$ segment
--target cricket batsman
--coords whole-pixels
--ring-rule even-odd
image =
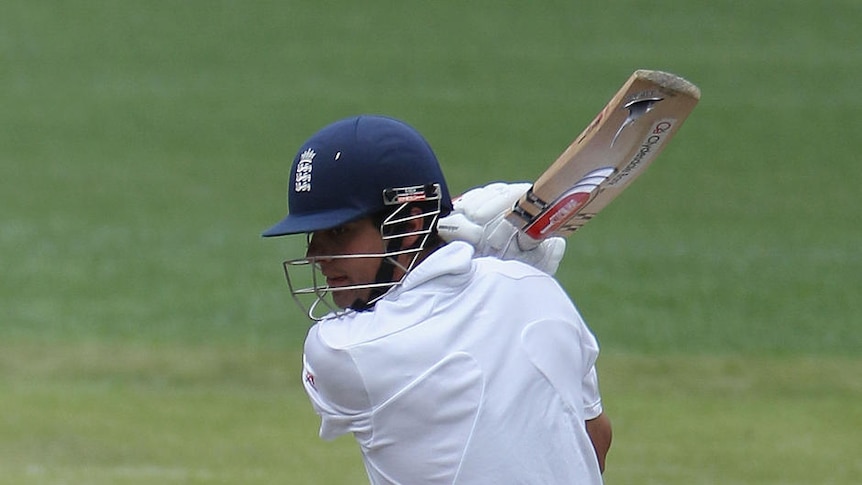
[[[297,151],[288,177],[288,215],[262,234],[267,237],[306,235],[306,254],[283,263],[291,293],[314,321],[304,343],[302,380],[313,407],[321,419],[320,436],[328,440],[349,432],[355,437],[371,484],[600,484],[611,437],[611,424],[603,410],[596,369],[599,344],[568,296],[553,277],[566,245],[561,238],[522,242],[517,229],[500,216],[525,189],[496,183],[467,193],[453,204],[436,155],[423,137],[405,122],[382,116],[363,115],[334,122],[311,136]]]

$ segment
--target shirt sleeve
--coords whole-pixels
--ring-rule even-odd
[[[596,364],[599,353],[599,347],[598,342],[594,335],[583,320],[578,313],[578,324],[580,328],[583,363],[585,373],[582,380],[582,393],[585,419],[588,420],[598,417],[603,411]]]
[[[371,404],[360,373],[348,349],[332,348],[320,337],[318,327],[316,324],[309,332],[304,346],[303,367],[303,385],[316,412],[321,418],[320,438],[333,439],[340,435],[352,432],[361,433],[370,431],[370,412]]]
[[[598,378],[595,366],[592,366],[584,378],[582,387],[583,392],[584,415],[586,420],[590,420],[599,416],[603,411],[601,398],[599,390]]]

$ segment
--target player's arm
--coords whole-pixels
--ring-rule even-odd
[[[601,471],[604,472],[606,459],[607,454],[611,445],[612,437],[612,428],[610,420],[604,412],[598,416],[585,422],[586,428],[596,453]]]

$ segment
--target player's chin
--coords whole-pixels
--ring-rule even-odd
[[[355,289],[351,290],[336,291],[332,293],[332,302],[338,307],[342,309],[353,308],[353,309],[364,308],[371,297],[371,290],[367,289]]]
[[[332,301],[338,308],[343,309],[349,308],[357,300],[358,296],[355,290],[345,290],[341,291],[336,291],[332,292]]]

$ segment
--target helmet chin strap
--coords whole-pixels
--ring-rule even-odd
[[[375,302],[389,290],[392,286],[384,286],[370,289],[369,295],[367,300],[363,300],[358,297],[349,307],[356,311],[366,311],[372,309]],[[396,266],[390,257],[386,257],[381,259],[380,265],[375,277],[375,283],[381,283],[390,282],[394,285],[393,277]]]
[[[390,256],[381,259],[375,278],[374,283],[391,283],[391,285],[372,288],[369,293],[368,300],[363,300],[359,297],[348,307],[356,311],[367,311],[372,309],[377,300],[392,288],[397,283],[393,278],[396,267],[400,268],[407,273],[407,269]],[[422,243],[422,238],[417,238],[416,242],[407,248],[399,247],[403,245],[403,241],[398,239],[389,240],[386,250],[387,253],[395,253],[404,249],[417,249]]]

